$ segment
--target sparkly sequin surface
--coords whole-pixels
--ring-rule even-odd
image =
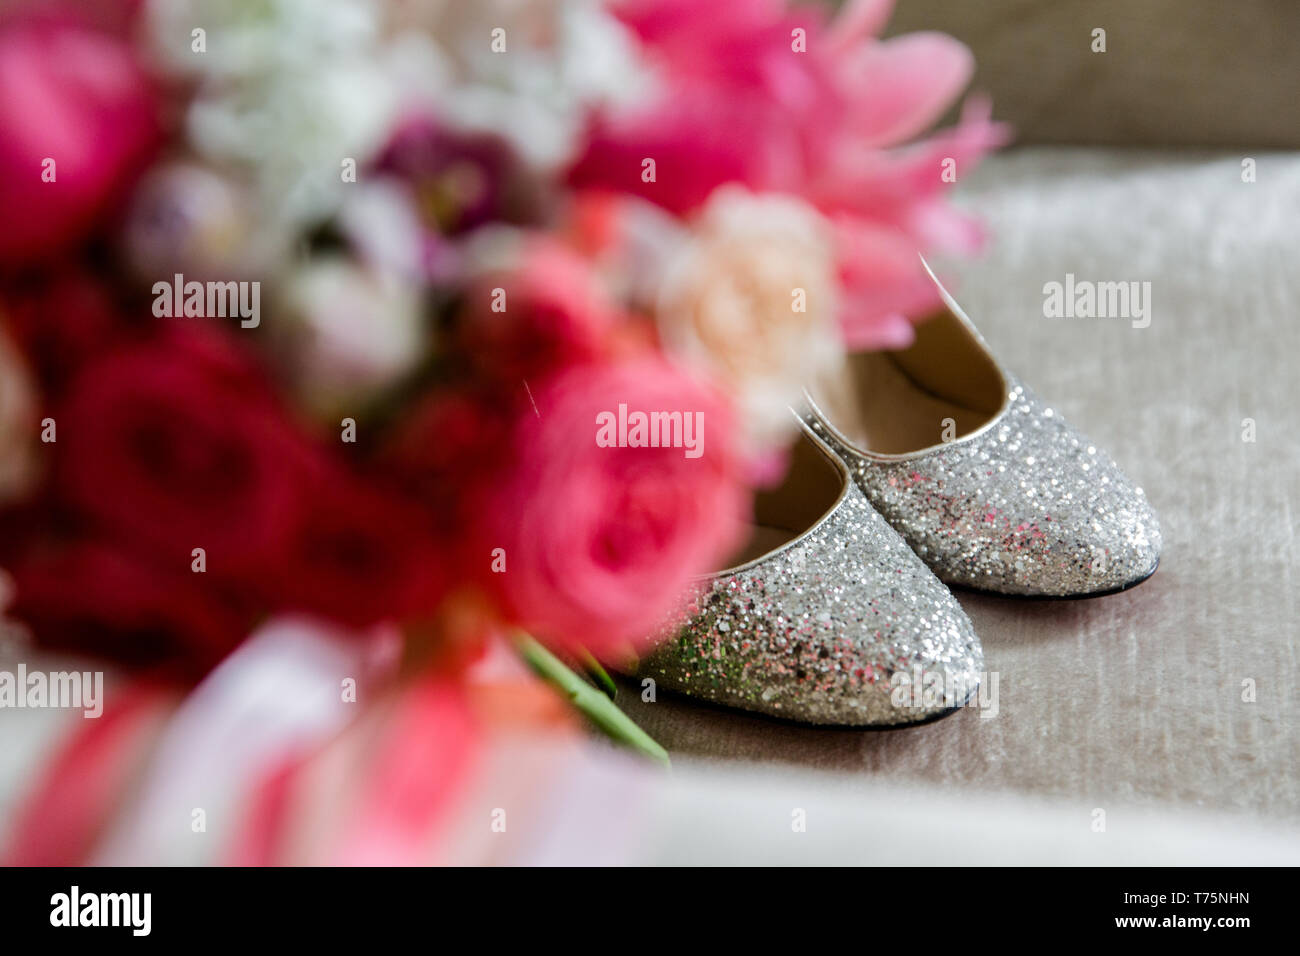
[[[808,424],[840,455],[871,502],[944,582],[1018,595],[1075,596],[1111,591],[1137,583],[1155,571],[1161,544],[1156,516],[1143,494],[1101,450],[1007,373],[1009,404],[989,428],[915,456],[896,457],[864,455],[836,435],[813,409]]]
[[[977,689],[983,662],[981,646],[966,615],[949,592],[850,484],[834,511],[790,545],[739,569],[710,577],[690,608],[689,622],[640,663],[639,676],[654,678],[659,686],[734,707],[812,723],[847,725],[899,725],[927,720],[964,703]],[[914,693],[922,682],[933,682],[934,694]]]

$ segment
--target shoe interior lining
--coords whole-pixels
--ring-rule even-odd
[[[953,420],[952,438],[959,438],[987,424],[1002,407],[1007,386],[997,366],[965,324],[948,310],[918,325],[914,343],[900,351],[858,353],[847,357],[842,368],[810,389],[815,401],[838,431],[860,449],[883,454],[902,454],[926,449],[944,440],[945,419]]]
[[[844,490],[844,475],[832,462],[825,451],[802,432],[791,452],[791,460],[786,476],[779,485],[759,492],[755,497],[754,520],[749,539],[728,563],[727,567],[737,567],[779,548],[801,535],[832,510]]]

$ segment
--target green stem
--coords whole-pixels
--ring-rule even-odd
[[[581,650],[578,655],[578,659],[584,671],[596,686],[611,700],[616,700],[617,694],[617,686],[609,675],[595,657],[585,650]]]
[[[616,742],[652,758],[666,766],[671,766],[667,752],[618,708],[606,695],[582,679],[536,640],[525,634],[517,633],[516,643],[522,658],[539,676],[556,687],[594,724]]]

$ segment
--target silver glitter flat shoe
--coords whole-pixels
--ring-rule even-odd
[[[946,311],[916,327],[916,341],[905,350],[850,356],[846,375],[810,389],[807,421],[844,461],[869,500],[944,582],[997,593],[1041,597],[1091,597],[1127,589],[1152,576],[1158,564],[1161,542],[1157,519],[1141,488],[1135,487],[1105,453],[1001,366],[967,316],[940,284]]]
[[[682,622],[666,626],[661,644],[635,668],[638,678],[652,677],[659,686],[719,704],[815,724],[893,727],[924,722],[947,714],[969,701],[978,687],[983,661],[982,648],[967,617],[951,594],[872,507],[851,480],[842,462],[805,426],[785,482],[755,501],[756,529],[750,546],[734,567],[703,578]]]

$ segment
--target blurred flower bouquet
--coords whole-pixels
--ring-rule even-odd
[[[916,252],[973,250],[980,230],[944,201],[946,186],[1003,137],[982,103],[969,103],[956,127],[918,141],[970,80],[970,54],[951,38],[923,33],[878,41],[890,2],[850,2],[837,16],[776,0],[571,0],[396,0],[124,1],[93,6],[3,7],[0,23],[0,385],[0,556],[8,614],[43,648],[106,657],[165,688],[193,685],[224,660],[247,678],[258,671],[249,636],[312,620],[387,703],[321,731],[318,753],[283,758],[272,790],[362,732],[382,741],[371,793],[411,791],[402,806],[364,805],[390,829],[441,806],[482,727],[504,720],[560,721],[526,678],[514,678],[485,711],[473,672],[501,634],[606,729],[646,751],[656,748],[579,676],[639,648],[676,609],[694,576],[720,566],[744,534],[752,489],[780,477],[801,386],[852,348],[900,347],[935,299]],[[270,861],[274,815],[264,805],[242,860]],[[402,839],[349,844],[327,859],[383,861]],[[110,715],[160,699],[154,691],[109,705]]]

